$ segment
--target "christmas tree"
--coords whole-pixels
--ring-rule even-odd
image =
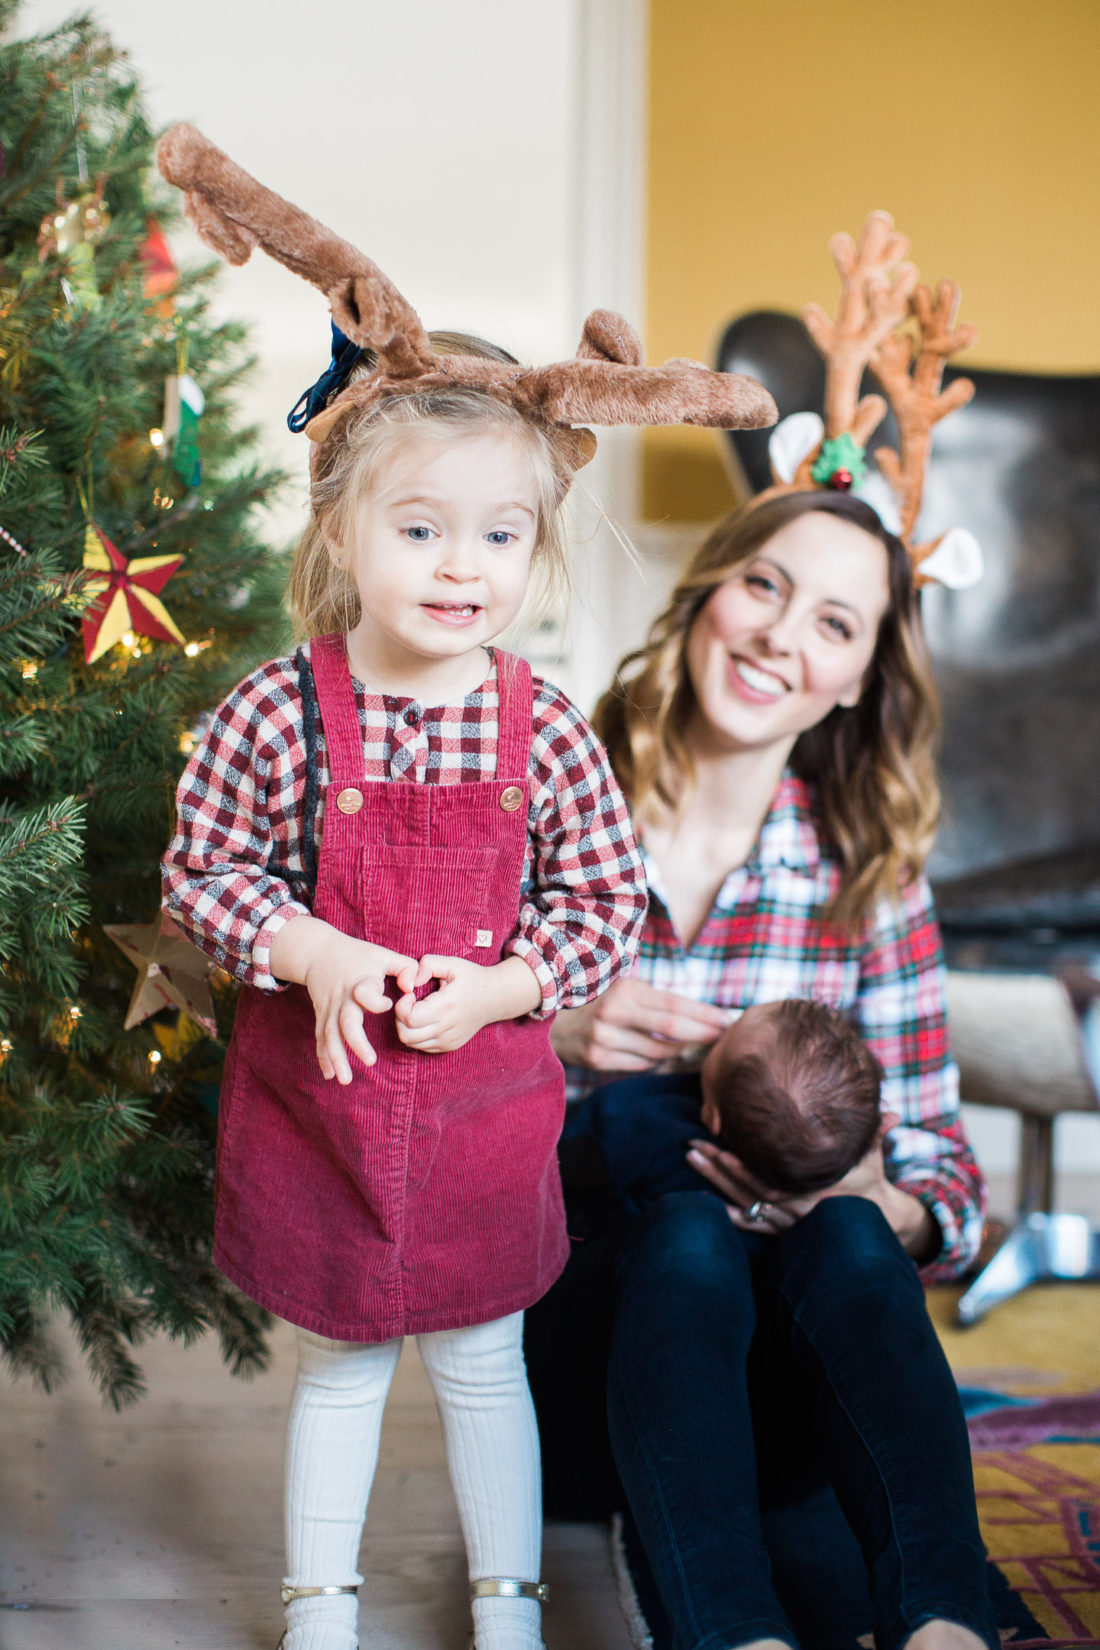
[[[160,934],[158,860],[173,828],[175,786],[200,719],[250,667],[281,647],[283,564],[257,542],[249,517],[279,479],[256,464],[253,432],[234,427],[233,390],[248,365],[242,329],[214,321],[208,308],[212,268],[177,274],[161,231],[172,208],[150,192],[153,137],[126,57],[86,17],[32,40],[13,37],[16,0],[0,0],[0,1344],[11,1367],[50,1383],[59,1372],[48,1329],[56,1312],[70,1317],[89,1367],[116,1406],[142,1390],[133,1348],[153,1328],[187,1339],[214,1328],[235,1371],[262,1365],[264,1315],[218,1275],[211,1262],[214,1108],[221,1054],[207,994],[212,989],[223,1038],[232,1020],[233,993],[194,950]]]

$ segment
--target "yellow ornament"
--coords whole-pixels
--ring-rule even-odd
[[[101,240],[110,222],[110,215],[103,201],[101,180],[94,190],[86,192],[72,202],[59,198],[57,206],[41,220],[38,238],[39,256],[40,262],[52,255],[69,256],[78,245],[88,243],[94,246]]]
[[[138,975],[124,1025],[128,1030],[163,1008],[175,1006],[212,1037],[218,1035],[208,980],[215,965],[192,945],[172,920],[164,913],[149,924],[104,924],[104,931],[138,969]]]
[[[59,197],[57,205],[41,222],[38,236],[39,262],[56,255],[67,260],[69,272],[62,276],[62,286],[67,302],[74,308],[97,309],[101,301],[95,274],[93,248],[102,238],[111,219],[102,199],[103,184],[101,179],[96,187],[70,202]]]

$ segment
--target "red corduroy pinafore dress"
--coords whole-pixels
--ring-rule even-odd
[[[549,1021],[527,1017],[489,1025],[456,1052],[432,1055],[408,1050],[397,1040],[393,1015],[366,1016],[366,1033],[379,1058],[370,1069],[351,1056],[351,1085],[323,1080],[316,1058],[314,1010],[304,986],[275,993],[244,987],[223,1081],[220,1111],[215,1261],[251,1298],[299,1326],[334,1338],[367,1342],[485,1322],[529,1306],[549,1288],[564,1266],[568,1249],[556,1156],[564,1108],[563,1071],[549,1043]],[[413,957],[439,953],[494,964],[517,925],[526,842],[533,698],[529,667],[498,651],[499,730],[495,779],[447,784],[366,780],[362,737],[342,635],[314,639],[310,656],[330,767],[313,914],[338,928]]]

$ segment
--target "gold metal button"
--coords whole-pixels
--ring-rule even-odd
[[[355,788],[346,788],[339,793],[336,799],[336,804],[339,810],[345,814],[349,815],[357,813],[363,805],[364,798],[361,792]]]
[[[524,791],[518,786],[509,786],[502,793],[500,797],[500,807],[507,811],[515,811],[520,807],[524,799]]]

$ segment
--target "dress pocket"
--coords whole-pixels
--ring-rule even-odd
[[[433,954],[457,956],[484,964],[499,962],[502,945],[509,935],[495,930],[502,900],[495,882],[500,870],[500,853],[492,846],[445,845],[428,847],[380,844],[364,847],[362,860],[364,932],[368,940],[414,956]]]

